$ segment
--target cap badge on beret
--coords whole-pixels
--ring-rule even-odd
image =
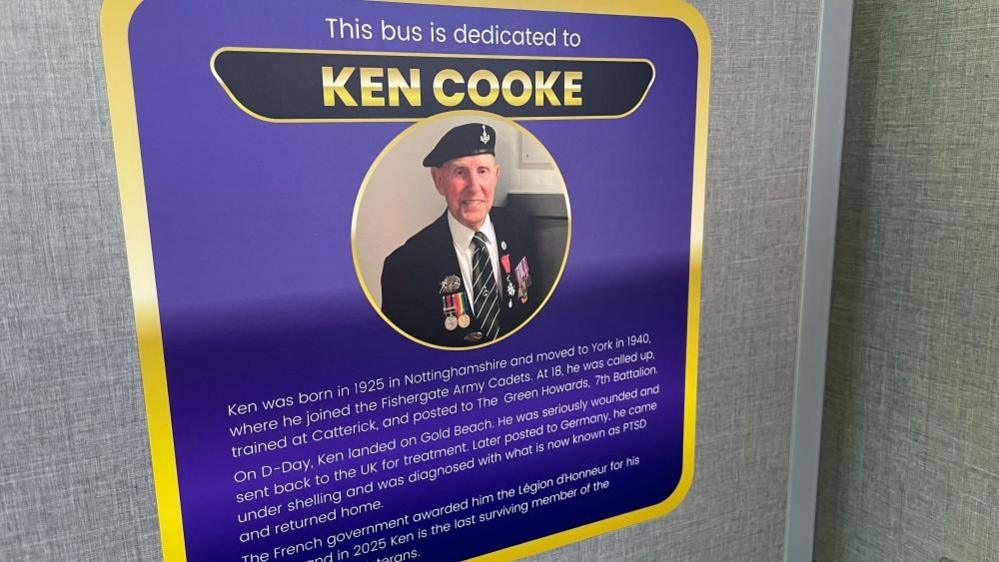
[[[482,133],[479,139],[482,143],[483,144],[487,144],[491,138],[486,129],[485,125],[483,123],[482,128]]]

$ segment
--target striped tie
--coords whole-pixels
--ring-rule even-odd
[[[472,241],[474,248],[472,268],[474,299],[474,304],[476,315],[480,321],[480,328],[486,341],[494,339],[499,335],[500,326],[498,320],[498,316],[500,309],[500,302],[486,238],[481,232],[476,232]]]

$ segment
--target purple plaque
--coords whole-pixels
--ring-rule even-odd
[[[115,144],[165,560],[273,562],[510,560],[667,514],[681,502],[693,479],[698,317],[710,51],[707,26],[695,9],[682,2],[615,3],[544,1],[528,12],[517,2],[219,2],[108,0],[102,22]]]

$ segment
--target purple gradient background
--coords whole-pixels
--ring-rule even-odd
[[[680,477],[697,54],[692,34],[676,20],[349,2],[223,2],[145,0],[130,25],[130,45],[188,557],[191,561],[238,560],[241,554],[333,532],[632,455],[641,456],[642,466],[609,475],[611,490],[414,543],[426,561],[454,560],[478,555],[657,503],[669,496]],[[498,345],[462,353],[433,351],[406,340],[381,321],[361,292],[351,260],[350,221],[358,187],[372,160],[408,123],[270,124],[249,118],[230,101],[208,70],[211,54],[221,46],[234,46],[595,57],[644,57],[653,60],[658,76],[641,109],[625,119],[522,123],[544,143],[558,162],[569,190],[573,219],[572,247],[561,282],[547,306],[528,326]],[[644,431],[504,463],[364,498],[383,500],[386,510],[243,546],[238,541],[237,507],[232,495],[251,487],[232,483],[233,470],[335,450],[329,441],[237,461],[230,458],[226,405],[350,383],[359,379],[403,374],[544,350],[642,332],[652,334],[659,376],[613,387],[617,391],[660,382],[659,408]],[[507,48],[330,40],[325,17],[359,18],[425,26],[430,20],[450,28],[463,24],[570,29],[583,35],[581,48]],[[421,425],[421,431],[554,405],[567,399],[555,396]],[[338,442],[337,450],[403,435],[384,430]],[[571,399],[606,394],[611,387],[600,387]],[[295,513],[297,517],[328,510],[318,508]],[[249,421],[271,417],[261,411]]]

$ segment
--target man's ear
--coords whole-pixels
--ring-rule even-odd
[[[441,167],[431,167],[430,170],[431,175],[435,188],[439,194],[443,196],[445,194],[443,189],[441,185],[443,178],[443,171]]]

